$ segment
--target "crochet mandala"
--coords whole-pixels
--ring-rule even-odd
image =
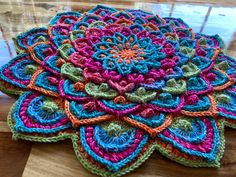
[[[13,138],[42,142],[53,142],[71,138],[77,159],[88,169],[92,172],[102,176],[120,176],[129,172],[141,164],[156,150],[166,157],[183,165],[194,167],[219,167],[224,150],[224,125],[236,128],[236,60],[226,55],[223,42],[218,35],[210,36],[198,33],[194,33],[184,21],[178,18],[164,18],[139,10],[131,10],[119,11],[113,8],[98,5],[85,13],[73,12],[58,13],[50,22],[47,27],[34,28],[17,36],[14,40],[18,55],[0,68],[0,87],[2,91],[11,96],[20,96],[8,115],[8,123],[13,133]]]

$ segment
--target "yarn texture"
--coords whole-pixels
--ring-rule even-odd
[[[114,177],[123,175],[135,169],[145,161],[156,150],[166,157],[183,165],[193,167],[219,167],[224,151],[225,144],[224,135],[224,126],[236,128],[236,60],[226,55],[223,40],[217,35],[210,36],[194,32],[181,18],[165,18],[139,10],[129,10],[119,11],[113,8],[99,5],[84,13],[74,12],[58,13],[49,23],[47,27],[35,28],[20,34],[14,39],[16,50],[18,55],[0,68],[0,90],[10,96],[18,97],[8,116],[8,123],[14,138],[40,142],[53,142],[71,138],[76,156],[85,168],[98,175],[106,177]]]

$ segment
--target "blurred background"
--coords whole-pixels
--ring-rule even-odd
[[[180,17],[192,27],[194,32],[198,32],[206,34],[219,34],[225,42],[226,46],[230,53],[236,48],[236,0],[178,0],[174,1],[168,0],[152,1],[154,0],[113,0],[109,1],[99,0],[58,0],[54,1],[46,0],[0,0],[0,65],[6,63],[9,59],[15,55],[13,44],[11,38],[17,35],[17,34],[33,27],[45,26],[48,22],[57,12],[66,11],[85,11],[98,4],[102,4],[121,9],[130,9],[128,8],[140,9],[160,15],[163,17]]]
[[[58,0],[54,1],[48,0],[0,0],[0,65],[5,63],[15,55],[13,44],[11,38],[17,35],[17,34],[33,27],[45,26],[48,22],[57,12],[66,11],[85,11],[98,4],[102,4],[117,8],[118,9],[130,9],[128,8],[140,9],[160,15],[163,17],[180,17],[192,27],[194,32],[198,32],[206,34],[219,34],[225,42],[226,46],[230,53],[228,54],[234,55],[233,51],[236,47],[236,0],[158,0],[109,0],[111,1],[103,0]]]
[[[4,64],[16,55],[13,44],[12,37],[31,28],[45,26],[49,21],[57,12],[68,11],[78,11],[83,12],[99,4],[110,6],[119,9],[139,9],[159,15],[163,17],[173,17],[182,18],[194,31],[210,35],[219,34],[225,42],[228,54],[236,59],[236,0],[108,0],[28,0],[0,0],[0,66]],[[89,177],[93,176],[82,167],[74,155],[71,144],[63,142],[56,143],[52,145],[34,143],[23,141],[12,141],[12,135],[9,131],[6,121],[7,114],[15,99],[7,97],[0,92],[0,177],[19,177],[23,175],[25,177],[31,177],[38,176],[42,171],[49,176],[64,177],[62,173],[58,172],[58,169],[71,175],[66,176],[78,176]],[[227,130],[225,134],[227,139],[226,143],[227,149],[220,169],[191,169],[169,161],[167,166],[167,161],[162,157],[154,155],[140,168],[133,173],[127,176],[143,177],[143,173],[150,177],[163,176],[169,176],[181,177],[185,176],[206,177],[215,177],[219,176],[230,177],[236,176],[235,166],[236,162],[235,131],[231,130]],[[62,161],[67,158],[67,163],[60,167],[60,161],[54,161],[55,156]],[[50,166],[47,165],[49,160],[51,162]],[[50,167],[55,166],[56,171]],[[88,174],[85,176],[81,174]]]

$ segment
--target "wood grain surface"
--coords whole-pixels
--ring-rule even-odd
[[[7,125],[6,120],[7,114],[11,106],[14,102],[15,100],[9,97],[5,96],[0,96],[0,176],[3,177],[20,177],[23,172],[29,155],[31,150],[31,142],[29,142],[21,140],[16,141],[12,140],[12,135]]]
[[[120,9],[133,8],[137,8],[164,16],[170,16],[179,17],[184,20],[193,28],[194,32],[201,32],[207,34],[213,34],[217,33],[224,39],[229,55],[236,57],[236,0],[178,0],[174,1],[170,0],[167,1],[163,0],[105,0],[58,0],[54,1],[46,0],[0,0],[0,66],[16,55],[11,38],[21,32],[34,27],[44,26],[57,12],[72,10],[76,11],[81,10],[86,10],[98,4],[105,4]],[[12,140],[10,131],[7,126],[6,119],[10,106],[14,103],[15,99],[0,94],[0,177],[74,177],[91,177],[96,176],[85,170],[76,158],[70,141],[64,141],[56,143],[33,143],[20,140],[16,141]],[[226,129],[225,132],[226,145],[225,154],[222,160],[221,168],[197,168],[199,169],[185,167],[169,160],[162,156],[158,152],[154,152],[152,156],[142,165],[136,170],[124,176],[131,177],[216,177],[220,176],[225,177],[236,177],[236,130]]]

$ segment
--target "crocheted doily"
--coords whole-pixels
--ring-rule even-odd
[[[47,27],[34,28],[17,36],[14,40],[18,55],[0,68],[0,87],[2,91],[11,96],[20,96],[9,113],[8,122],[14,138],[42,142],[54,142],[68,138],[72,140],[74,149],[79,161],[92,172],[102,176],[119,176],[129,172],[141,164],[156,150],[168,158],[184,165],[194,167],[219,167],[224,150],[224,125],[236,128],[236,87],[234,83],[236,75],[236,61],[225,54],[223,42],[218,35],[210,36],[198,33],[194,33],[184,21],[178,18],[164,18],[139,10],[133,10],[117,11],[116,9],[99,5],[85,13],[73,12],[58,13],[50,22]]]

